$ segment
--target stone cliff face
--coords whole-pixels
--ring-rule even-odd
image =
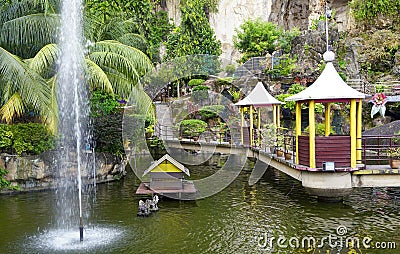
[[[222,57],[233,62],[239,58],[239,54],[233,47],[233,37],[240,25],[246,20],[260,18],[261,20],[270,21],[276,23],[282,27],[289,30],[296,27],[302,30],[308,30],[314,20],[318,20],[320,16],[325,14],[325,0],[219,0],[219,13],[211,13],[210,18],[210,24],[214,29],[217,38],[221,41],[223,53]],[[334,16],[338,31],[343,31],[347,30],[351,27],[353,22],[348,14],[349,10],[348,5],[349,0],[330,0],[327,5],[336,12]],[[180,17],[179,0],[167,0],[167,8],[169,16],[177,26],[180,22]]]
[[[54,152],[46,152],[37,156],[30,156],[22,157],[5,154],[0,154],[0,166],[9,172],[6,177],[13,185],[18,185],[21,189],[21,191],[30,191],[50,189],[57,187],[57,180],[60,179],[56,171],[55,160],[56,156]],[[125,174],[125,168],[127,161],[121,160],[115,156],[108,154],[100,153],[96,153],[96,183],[105,182],[114,180],[121,177]],[[91,166],[82,169],[82,178],[84,183],[88,183],[93,182],[92,169],[92,161],[87,164]]]
[[[272,0],[256,0],[258,1],[250,0],[220,0],[219,8],[219,12],[210,15],[210,24],[213,28],[216,34],[216,36],[222,43],[223,58],[230,60],[234,59],[235,60],[239,58],[239,52],[233,48],[233,37],[236,33],[234,29],[238,29],[240,25],[250,18],[253,19],[259,18],[262,20],[268,21],[269,16],[271,12]]]

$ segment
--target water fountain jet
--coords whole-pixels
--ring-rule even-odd
[[[58,99],[60,122],[59,121],[60,145],[61,148],[58,156],[61,185],[59,208],[60,218],[59,224],[64,227],[73,227],[73,219],[76,215],[76,193],[73,192],[74,187],[78,184],[79,216],[79,223],[80,241],[83,241],[82,188],[82,179],[81,172],[85,163],[85,159],[81,153],[84,149],[84,137],[87,136],[87,122],[89,110],[86,90],[83,79],[84,75],[83,70],[84,58],[82,22],[82,0],[63,0],[61,8],[61,31],[60,46],[61,52],[59,65],[58,86]]]

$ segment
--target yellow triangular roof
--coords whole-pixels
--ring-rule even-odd
[[[152,163],[149,168],[145,170],[142,176],[144,176],[153,170],[162,163],[167,160],[169,162],[172,164],[187,175],[190,176],[190,173],[188,169],[183,165],[177,161],[167,154],[166,154],[158,160]]]

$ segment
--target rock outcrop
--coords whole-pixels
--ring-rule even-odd
[[[318,20],[320,16],[325,14],[325,1],[317,0],[300,0],[296,1],[284,0],[219,0],[218,13],[210,13],[210,26],[214,29],[217,39],[221,40],[223,53],[221,57],[229,60],[233,62],[240,58],[239,53],[233,46],[233,37],[240,26],[245,20],[259,18],[265,21],[270,21],[276,23],[285,29],[290,30],[296,27],[302,30],[308,30],[311,26],[314,20]],[[354,26],[354,22],[351,18],[349,14],[348,0],[336,0],[334,1],[328,1],[328,6],[335,11],[334,19],[337,25],[338,31],[345,31]],[[181,18],[179,3],[181,1],[171,0],[167,0],[166,4],[169,17],[174,21],[175,25],[179,25]]]
[[[37,156],[23,156],[23,157],[6,154],[0,154],[0,167],[6,169],[8,172],[5,179],[11,181],[12,185],[18,185],[21,189],[21,191],[33,191],[51,189],[57,187],[57,183],[60,178],[57,169],[55,152],[50,151]],[[93,174],[95,167],[96,173],[96,181],[97,183],[112,181],[120,178],[126,173],[125,169],[127,162],[125,159],[122,160],[118,157],[114,155],[102,153],[96,153],[95,160],[95,165],[93,165],[93,157],[90,153],[87,165],[83,166],[81,174],[82,174],[82,179],[84,184],[92,183],[94,179]],[[71,166],[71,171],[76,173],[76,167]]]

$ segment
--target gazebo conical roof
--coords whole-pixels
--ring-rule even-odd
[[[237,106],[247,106],[262,107],[281,104],[283,103],[276,99],[271,95],[270,95],[261,82],[258,82],[254,89],[243,99],[235,104]]]
[[[351,87],[345,82],[343,80],[337,72],[332,62],[334,58],[334,53],[330,51],[324,53],[324,59],[327,63],[323,71],[316,81],[310,86],[304,90],[299,93],[289,97],[284,100],[289,101],[295,101],[318,100],[324,100],[331,101],[347,99],[364,99],[366,95],[356,90]]]

